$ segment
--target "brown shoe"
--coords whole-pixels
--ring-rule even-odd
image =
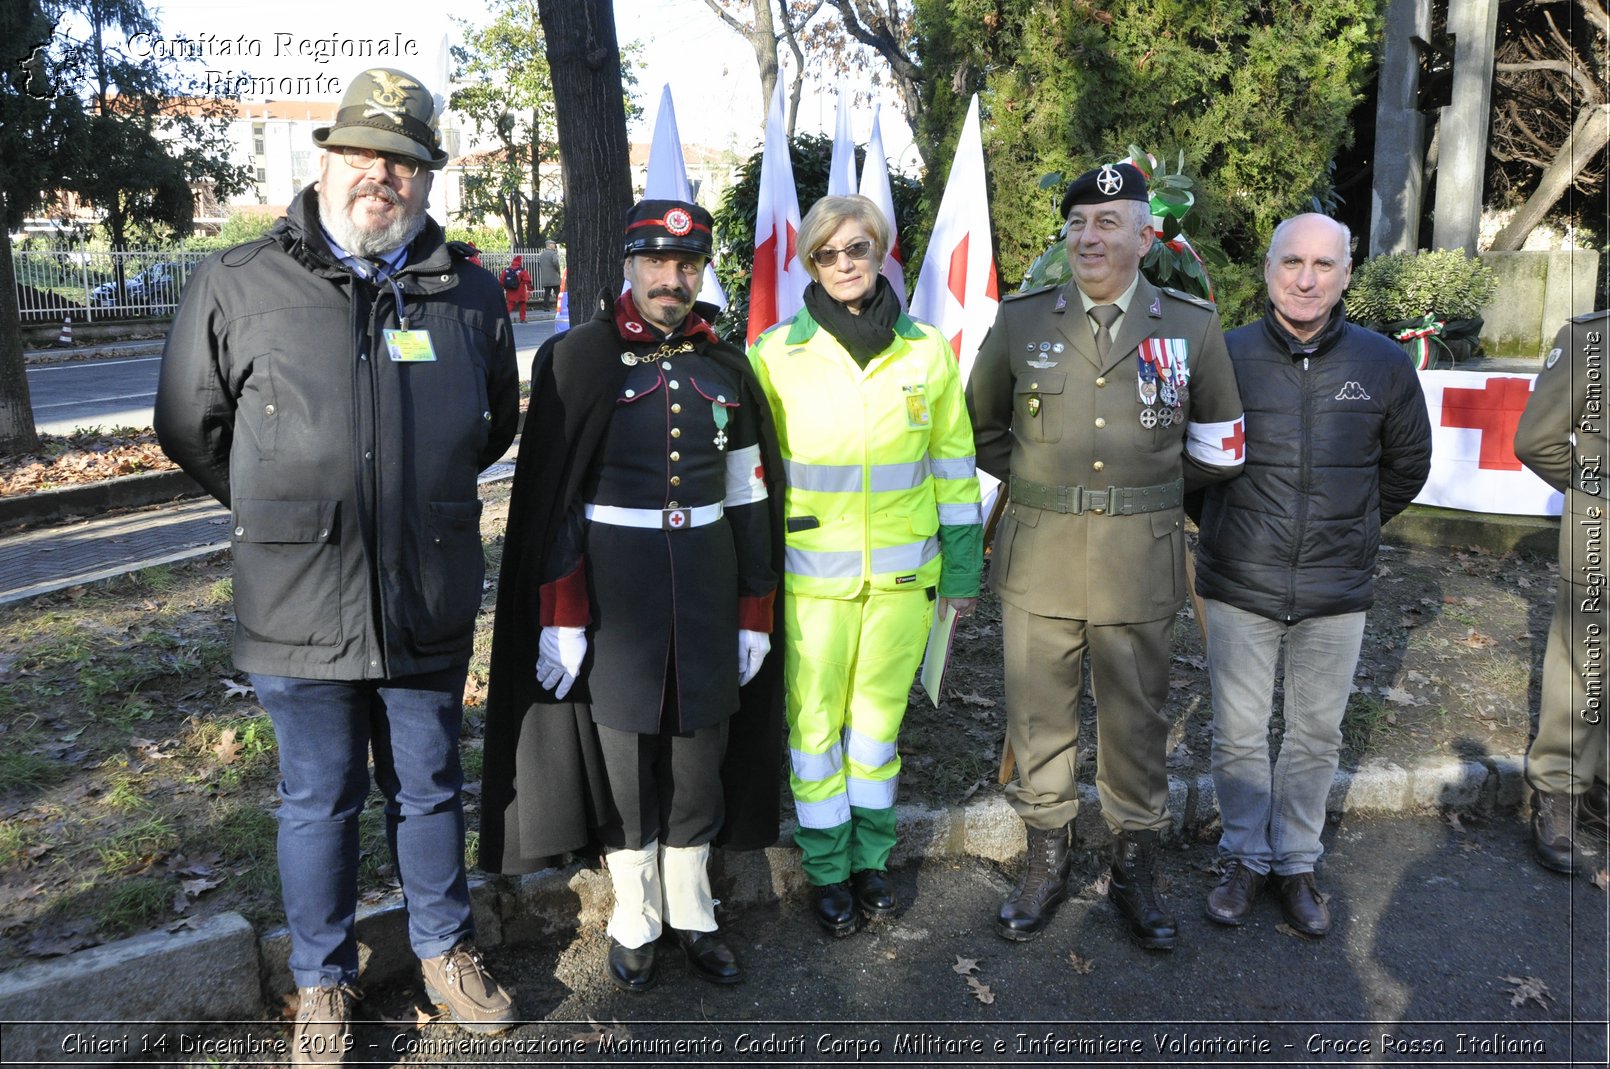
[[[1267,875],[1250,869],[1238,858],[1231,858],[1226,866],[1220,881],[1207,897],[1204,913],[1210,921],[1229,926],[1240,926],[1247,918],[1255,901],[1265,886]]]
[[[1532,817],[1531,822],[1535,852],[1539,863],[1550,870],[1566,874],[1576,874],[1584,868],[1575,840],[1574,817],[1578,804],[1571,796],[1534,790],[1532,801]]]
[[[1282,912],[1288,925],[1301,934],[1316,938],[1325,936],[1331,928],[1331,915],[1324,896],[1318,891],[1312,871],[1306,871],[1275,877],[1277,890]]]
[[[512,997],[486,972],[480,952],[468,941],[460,943],[447,953],[421,962],[425,991],[431,1002],[444,1011],[448,1019],[466,1031],[476,1034],[491,1035],[507,1030],[516,1020]]]
[[[353,1043],[350,1025],[352,1001],[363,998],[362,993],[354,985],[339,985],[306,987],[299,989],[300,1003],[293,1029],[291,1048],[291,1066],[296,1067],[330,1066],[342,1064]]]

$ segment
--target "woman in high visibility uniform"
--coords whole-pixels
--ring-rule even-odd
[[[880,269],[890,244],[890,226],[875,203],[861,196],[830,196],[816,202],[804,219],[797,240],[811,278],[802,311],[758,337],[748,354],[774,413],[785,473],[784,671],[796,832],[818,922],[833,935],[849,935],[865,915],[886,915],[896,908],[895,890],[885,871],[896,838],[894,805],[900,762],[896,744],[912,680],[922,656],[937,600],[965,615],[974,608],[982,565],[981,513],[972,434],[955,357],[938,329],[907,317]]]

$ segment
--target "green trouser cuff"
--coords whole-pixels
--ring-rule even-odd
[[[874,809],[852,806],[851,811],[849,855],[850,871],[885,870],[896,840],[896,812],[894,808]]]
[[[851,821],[828,828],[815,828],[797,827],[794,836],[795,841],[802,851],[802,867],[811,886],[822,886],[846,881],[850,876],[851,846]]]

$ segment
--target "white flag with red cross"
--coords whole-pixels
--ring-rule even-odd
[[[644,193],[644,199],[666,199],[693,202],[669,85],[664,85],[647,166]],[[719,309],[726,307],[727,299],[711,264],[707,263],[697,300]]]
[[[889,225],[890,245],[880,273],[889,280],[904,310],[908,302],[904,273],[904,258],[900,245],[887,158],[882,139],[879,114],[875,111],[871,134],[863,164],[859,193],[873,201],[881,208]]]
[[[803,293],[810,280],[797,254],[796,243],[801,219],[784,121],[782,80],[777,81],[766,126],[759,190],[746,343],[751,345],[764,330],[793,315],[803,306]]]
[[[1534,384],[1535,375],[1433,370],[1419,373],[1432,427],[1432,470],[1415,503],[1485,513],[1520,515],[1560,515],[1564,497],[1529,470],[1516,457],[1513,447],[1515,432]]]
[[[911,304],[911,314],[938,327],[951,344],[959,362],[963,381],[968,378],[976,351],[995,319],[999,296],[988,205],[988,193],[982,147],[978,98],[975,93],[970,103]]]

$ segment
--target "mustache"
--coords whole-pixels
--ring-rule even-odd
[[[686,288],[660,286],[653,289],[648,294],[648,298],[666,297],[681,301],[686,301],[692,296]]]
[[[366,180],[360,183],[349,192],[347,199],[349,206],[360,197],[365,196],[379,196],[392,205],[401,205],[401,199],[395,190],[370,180]]]

